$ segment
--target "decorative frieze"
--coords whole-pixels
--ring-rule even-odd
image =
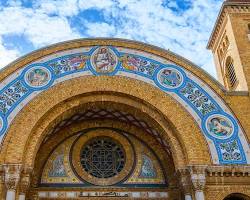
[[[243,166],[239,165],[227,165],[225,166],[211,166],[207,167],[207,174],[210,176],[243,176],[250,176],[250,166],[246,165]]]
[[[38,194],[39,198],[45,198],[47,199],[52,198],[50,199],[57,198],[66,198],[77,199],[83,197],[89,197],[87,198],[96,197],[114,197],[133,198],[147,198],[154,199],[154,198],[158,199],[160,198],[165,199],[169,197],[169,196],[168,192],[147,192],[141,191],[125,192],[116,192],[112,191],[108,192],[109,191],[101,192],[95,192],[97,191],[90,192],[86,192],[76,191],[72,192],[56,191],[39,191]]]

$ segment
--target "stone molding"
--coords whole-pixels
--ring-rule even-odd
[[[248,165],[227,165],[225,166],[208,166],[207,169],[207,174],[210,176],[243,176],[250,176],[250,166]]]
[[[223,4],[220,12],[215,25],[214,28],[214,29],[210,37],[207,47],[208,49],[212,49],[214,45],[216,39],[220,31],[221,27],[222,26],[225,19],[227,15],[225,14],[228,13],[233,13],[231,14],[238,13],[249,13],[250,11],[250,3],[242,3],[236,2],[238,3],[225,3]]]

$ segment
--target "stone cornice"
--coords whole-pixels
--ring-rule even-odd
[[[209,176],[250,176],[250,167],[249,165],[245,166],[239,165],[228,165],[224,166],[211,166],[207,167],[206,171]]]
[[[207,45],[207,49],[212,49],[214,45],[214,43],[219,33],[224,20],[225,20],[226,12],[235,13],[250,13],[250,2],[229,1],[228,1],[224,2],[221,8],[215,24],[210,37]]]

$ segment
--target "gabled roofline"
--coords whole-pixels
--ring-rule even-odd
[[[224,17],[223,15],[226,7],[229,6],[237,6],[246,5],[250,6],[250,1],[248,0],[228,0],[224,1],[220,10],[219,14],[217,18],[211,34],[206,48],[208,49],[212,49],[211,48],[213,44],[213,40],[215,36],[216,37],[217,32],[219,28],[218,26],[221,21],[222,21]]]

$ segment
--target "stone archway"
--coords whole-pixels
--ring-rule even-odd
[[[206,177],[206,165],[241,164],[250,163],[249,148],[243,129],[234,113],[224,101],[226,97],[221,88],[203,72],[184,59],[175,55],[157,48],[134,42],[114,40],[79,40],[57,45],[41,50],[30,55],[0,73],[0,78],[7,87],[2,90],[2,95],[7,95],[7,99],[3,98],[3,106],[0,111],[0,135],[3,142],[1,147],[0,162],[3,166],[5,177],[5,184],[8,190],[7,197],[13,199],[14,194],[20,194],[22,198],[29,185],[30,172],[36,168],[39,175],[39,157],[42,158],[44,146],[51,150],[47,142],[51,140],[60,128],[68,128],[61,125],[65,122],[69,126],[79,122],[75,118],[87,116],[92,113],[99,116],[103,113],[109,113],[112,117],[104,120],[111,120],[108,125],[117,128],[119,123],[129,123],[129,128],[124,125],[124,130],[134,131],[138,128],[144,128],[144,132],[151,132],[153,137],[159,144],[165,146],[173,161],[173,174],[179,174],[181,189],[187,198],[195,195],[197,199],[204,199],[204,188]],[[89,123],[80,122],[88,128],[106,128],[98,125],[106,124],[93,117],[88,117]],[[108,58],[104,63],[99,59],[98,54],[107,53]],[[209,126],[215,126],[222,122],[223,132]],[[135,122],[121,119],[129,115]],[[153,130],[146,130],[142,125],[137,126],[136,123],[143,124]],[[217,173],[217,168],[212,165],[212,173]],[[120,115],[115,117],[114,113]]]

